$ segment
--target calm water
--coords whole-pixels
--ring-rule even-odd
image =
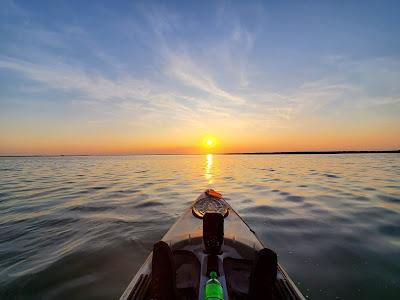
[[[114,299],[118,298],[151,249],[153,243],[159,240],[173,222],[204,188],[213,187],[229,198],[231,204],[256,231],[260,239],[278,252],[280,261],[306,296],[315,299],[400,299],[400,154],[366,154],[360,155],[193,156],[64,157],[30,158],[0,158],[0,299]]]

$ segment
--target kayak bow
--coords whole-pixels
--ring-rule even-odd
[[[265,247],[246,223],[232,208],[224,199],[221,194],[210,189],[202,193],[193,204],[175,223],[159,242],[155,244],[153,250],[121,296],[120,300],[143,300],[156,299],[160,300],[175,299],[252,299],[305,299],[288,275],[277,261],[277,257],[274,251]],[[218,296],[209,296],[213,293]]]

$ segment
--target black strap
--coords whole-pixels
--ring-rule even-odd
[[[218,263],[219,265],[218,257],[217,255],[211,254],[207,256],[207,276],[213,271],[217,273],[218,277],[220,275],[219,268]]]
[[[217,255],[221,253],[224,236],[224,217],[220,213],[212,212],[207,212],[203,217],[203,240],[205,248],[205,253]]]

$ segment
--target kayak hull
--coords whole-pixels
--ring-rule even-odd
[[[204,299],[203,290],[205,284],[208,279],[207,268],[207,255],[204,250],[203,237],[203,226],[202,213],[211,210],[220,212],[224,217],[224,226],[223,251],[218,257],[218,264],[221,271],[218,279],[221,283],[224,291],[224,299],[246,299],[249,286],[248,282],[250,275],[251,265],[255,258],[257,252],[266,247],[257,237],[255,233],[227,202],[221,197],[210,197],[207,190],[196,199],[192,206],[188,208],[163,237],[162,241],[168,244],[174,253],[174,257],[177,262],[177,287],[188,295],[183,299]],[[152,263],[152,254],[151,252],[124,292],[119,300],[149,300],[149,288],[151,283]],[[277,275],[274,291],[274,299],[305,299],[299,290],[278,262]]]

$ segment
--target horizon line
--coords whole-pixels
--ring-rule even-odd
[[[386,153],[400,153],[400,149],[396,150],[342,150],[320,151],[284,151],[262,152],[234,152],[212,153],[137,153],[115,154],[43,154],[21,155],[0,155],[0,157],[4,158],[9,157],[59,157],[90,156],[138,156],[143,155],[147,156],[168,155],[206,155],[210,154],[221,155],[284,155],[319,154],[351,154]]]

